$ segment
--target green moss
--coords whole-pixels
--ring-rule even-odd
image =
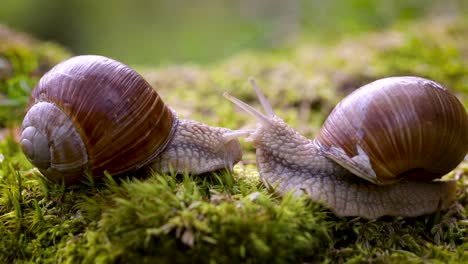
[[[108,258],[125,262],[150,262],[155,260],[165,262],[187,262],[212,261],[224,263],[236,263],[259,258],[269,261],[297,261],[307,257],[316,259],[324,254],[318,254],[329,241],[326,224],[320,214],[312,214],[311,205],[304,199],[298,199],[288,196],[281,200],[274,199],[263,191],[253,191],[258,188],[232,178],[228,173],[203,179],[184,176],[182,180],[171,176],[155,175],[144,181],[126,181],[113,192],[110,202],[102,210],[102,216],[98,223],[99,227],[96,232],[88,233],[78,239],[66,249],[69,253],[77,250],[92,251],[92,258]],[[79,206],[85,208],[96,207],[95,202],[89,200]],[[305,250],[307,254],[296,254]],[[75,259],[81,261],[85,259]]]
[[[68,187],[48,182],[26,161],[17,144],[10,136],[0,142],[0,263],[36,263],[195,262],[226,263],[295,263],[299,262],[352,263],[468,263],[468,225],[466,214],[468,207],[468,164],[466,160],[448,177],[459,177],[457,201],[448,211],[415,218],[386,217],[375,220],[336,217],[328,210],[302,197],[285,196],[279,197],[261,182],[256,171],[254,150],[250,143],[242,142],[245,152],[242,162],[236,166],[234,173],[221,172],[201,176],[144,174],[139,172],[119,178],[108,177],[99,183],[87,178],[82,185]],[[247,77],[254,76],[262,87],[278,115],[309,137],[315,135],[326,116],[339,99],[362,84],[381,77],[395,75],[421,75],[436,80],[452,89],[463,101],[468,99],[467,83],[468,55],[466,48],[468,25],[463,19],[416,22],[412,27],[362,35],[328,47],[307,44],[281,56],[255,53],[244,53],[213,66],[183,65],[156,69],[137,68],[180,116],[230,128],[254,127],[254,120],[237,110],[221,96],[225,90],[260,109],[252,88],[248,86]],[[2,90],[1,95],[23,102],[39,75],[30,74],[42,69],[36,48],[42,45],[37,43],[32,46],[21,46],[24,51],[18,53],[15,71],[3,79],[8,85],[8,93]],[[21,87],[26,82],[28,89]]]
[[[258,178],[247,179],[227,173],[208,175],[204,178],[185,175],[179,178],[174,175],[152,175],[145,180],[121,179],[117,182],[109,176],[106,182],[94,183],[89,181],[84,185],[67,188],[45,182],[38,174],[29,172],[19,173],[10,160],[2,160],[0,213],[2,221],[0,232],[4,236],[0,245],[0,261],[5,262],[21,259],[39,262],[57,258],[77,262],[90,262],[96,260],[133,262],[167,261],[186,262],[191,261],[240,262],[260,258],[270,262],[285,262],[324,258],[323,248],[331,247],[329,224],[325,220],[327,213],[304,197],[296,198],[290,195],[280,198],[268,193],[266,189],[258,184]]]

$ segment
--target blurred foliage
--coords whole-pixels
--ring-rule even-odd
[[[255,77],[278,115],[289,124],[308,137],[314,137],[329,113],[339,100],[357,88],[376,79],[390,76],[407,75],[421,76],[437,81],[455,93],[468,108],[468,45],[468,22],[461,16],[426,19],[404,26],[398,25],[376,33],[368,33],[342,40],[333,45],[321,45],[314,42],[304,42],[288,54],[244,52],[212,66],[188,65],[177,65],[155,69],[147,68],[140,69],[145,78],[156,88],[165,101],[175,109],[181,117],[204,121],[210,124],[233,128],[255,126],[255,120],[242,112],[232,113],[233,106],[226,101],[220,100],[223,92],[227,91],[261,110],[255,94],[247,79],[250,75]],[[252,148],[252,144],[245,144],[245,148]],[[200,101],[193,98],[205,98]]]
[[[281,0],[205,0],[195,1],[173,0],[104,0],[100,1],[86,0],[43,0],[39,1],[21,0],[2,0],[2,7],[0,11],[0,21],[19,30],[29,32],[41,39],[59,42],[78,54],[100,54],[138,65],[155,65],[194,62],[199,63],[213,62],[245,50],[258,50],[282,53],[286,47],[294,46],[297,41],[314,39],[323,42],[333,41],[355,33],[372,30],[383,29],[396,23],[404,24],[412,19],[419,18],[429,14],[466,14],[468,3],[463,0],[396,0],[392,1],[356,0],[332,0],[328,1],[310,0],[285,1]]]
[[[69,57],[70,53],[56,44],[38,41],[25,34],[15,32],[0,24],[0,128],[4,127],[18,120],[24,115],[26,106],[29,100],[29,96],[33,88],[40,77],[54,65],[65,58]]]

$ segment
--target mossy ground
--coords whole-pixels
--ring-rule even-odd
[[[250,144],[242,142],[245,152],[243,161],[235,167],[235,173],[221,172],[201,176],[145,174],[139,171],[116,179],[108,175],[104,181],[94,181],[90,176],[80,185],[67,187],[45,181],[23,157],[16,141],[10,136],[0,142],[0,263],[36,262],[41,263],[151,263],[155,262],[266,263],[364,262],[383,263],[468,263],[468,221],[465,214],[468,209],[468,161],[463,163],[448,176],[458,178],[458,200],[448,211],[415,218],[386,217],[375,220],[336,217],[329,211],[303,197],[279,196],[261,183],[256,172],[254,151]],[[375,79],[395,75],[418,75],[436,80],[451,89],[468,107],[468,25],[465,19],[452,18],[420,22],[408,27],[359,36],[328,47],[305,45],[285,54],[244,53],[213,66],[182,65],[154,70],[137,68],[181,117],[204,121],[209,124],[235,128],[254,125],[253,121],[222,98],[223,91],[228,91],[249,103],[258,106],[255,96],[247,81],[248,76],[254,76],[262,87],[278,115],[307,136],[314,137],[326,116],[339,99],[356,87]],[[17,113],[23,113],[27,95],[42,72],[69,54],[58,47],[49,48],[45,56],[43,43],[18,38],[16,44],[0,46],[0,60],[7,62],[0,74],[0,100]],[[20,114],[12,115],[2,109],[3,127],[18,126]],[[16,83],[26,83],[28,88],[18,95]]]

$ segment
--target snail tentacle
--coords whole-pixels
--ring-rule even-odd
[[[242,137],[250,137],[251,135],[254,131],[253,129],[239,129],[241,130],[236,130],[229,132],[226,133],[222,136],[225,141],[228,142],[234,139],[236,139]]]
[[[251,85],[255,90],[258,98],[267,116],[270,117],[270,118],[275,116],[275,114],[270,104],[257,84],[253,77],[251,77],[250,76],[249,81]]]
[[[270,126],[271,122],[270,119],[272,118],[265,115],[256,109],[242,101],[230,95],[230,94],[226,92],[222,95],[226,98],[240,108],[254,117],[260,125],[267,127]]]

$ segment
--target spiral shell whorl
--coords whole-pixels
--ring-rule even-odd
[[[88,157],[84,143],[80,135],[71,122],[67,115],[56,106],[47,102],[39,102],[31,107],[25,117],[23,124],[23,129],[21,137],[21,143],[23,151],[29,160],[45,175],[49,178],[60,183],[63,174],[67,174],[66,182],[75,180],[84,172],[88,169]],[[53,124],[61,124],[59,128]],[[49,121],[54,120],[54,122]]]
[[[49,168],[51,160],[49,151],[48,142],[47,138],[42,131],[40,131],[35,127],[26,125],[26,126],[22,133],[21,138],[21,144],[23,152],[32,163],[36,164],[37,167],[41,169],[45,169]]]

